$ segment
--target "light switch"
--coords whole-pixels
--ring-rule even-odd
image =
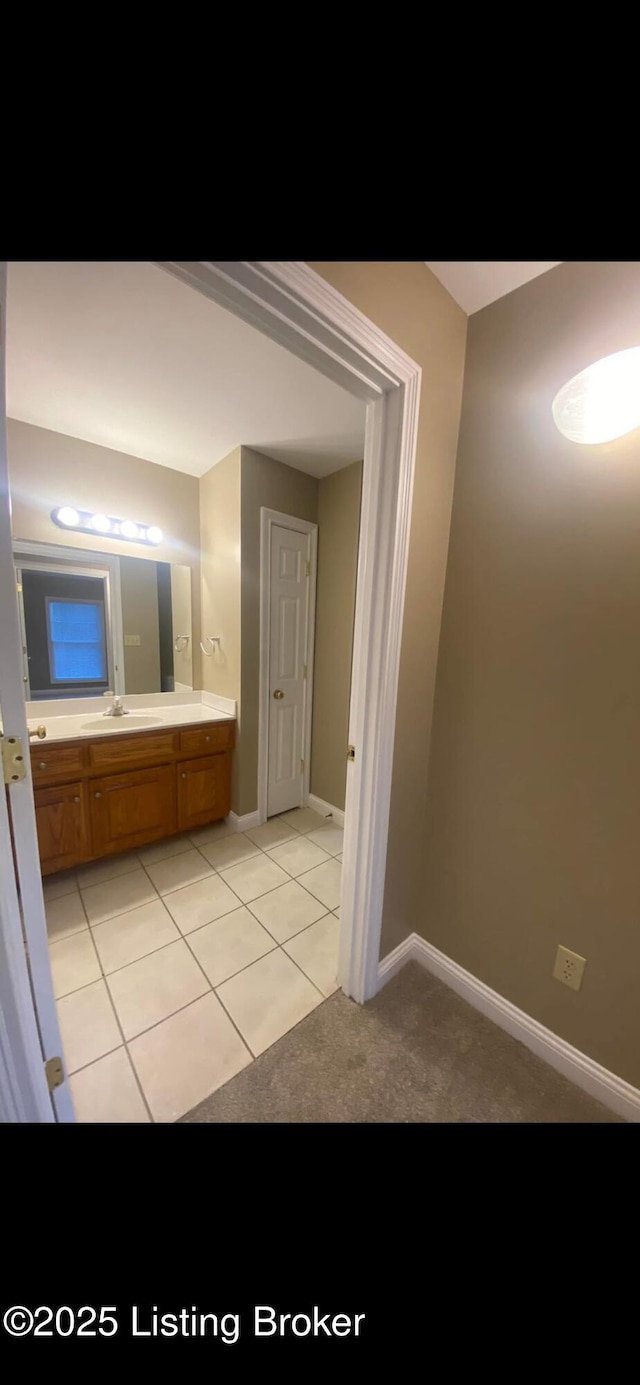
[[[124,638],[124,642],[125,646],[133,646],[137,647],[141,645],[141,639],[140,635],[125,634]]]

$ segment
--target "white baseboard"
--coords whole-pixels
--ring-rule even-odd
[[[410,960],[417,961],[500,1027],[509,1033],[560,1073],[618,1115],[631,1122],[640,1123],[640,1091],[575,1048],[497,993],[414,932],[380,962],[378,974],[379,989],[385,984]]]
[[[257,810],[254,812],[240,816],[232,811],[228,814],[228,820],[236,831],[243,832],[253,829],[261,824],[261,813]]]
[[[326,801],[311,793],[308,796],[308,801],[307,806],[324,817],[331,817],[334,824],[340,828],[344,828],[344,811],[338,809]]]

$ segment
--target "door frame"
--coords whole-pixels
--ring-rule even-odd
[[[157,266],[246,321],[367,404],[349,730],[356,757],[348,766],[346,800],[338,980],[345,993],[361,1003],[376,993],[388,838],[396,711],[421,380],[421,367],[357,308],[303,262],[208,262],[156,261]],[[13,966],[0,975],[0,997],[18,1010],[18,1029],[1,1032],[0,1095],[29,1097],[29,1087],[18,1076],[26,1068],[38,1120],[53,1116],[41,1057],[62,1052],[50,971],[31,776],[27,777],[10,788],[18,872],[22,885],[22,911],[33,971],[39,977],[35,1002],[28,988],[20,917],[9,845],[0,810],[0,868],[12,872],[6,895],[0,889],[0,962],[11,951]],[[21,667],[21,645],[6,475],[5,370],[0,370],[0,587],[5,597],[13,586],[14,601],[0,600],[0,690],[6,732],[28,741]],[[68,1080],[53,1095],[58,1120],[74,1120]],[[0,266],[1,332],[5,336],[6,266]]]
[[[313,675],[315,644],[315,617],[317,576],[318,524],[261,506],[260,519],[260,618],[259,685],[258,776],[258,808],[261,823],[266,822],[268,809],[270,689],[271,619],[271,538],[274,524],[310,536],[310,578],[307,593],[307,629],[306,656],[307,674],[304,701],[302,755],[304,760],[302,806],[307,805],[310,787],[310,771],[313,692]]]
[[[396,712],[422,368],[348,300],[304,262],[213,262],[157,261],[158,266],[255,327],[367,404],[348,742],[355,746],[355,759],[348,763],[345,816],[338,981],[345,993],[361,1003],[376,994],[387,854]]]

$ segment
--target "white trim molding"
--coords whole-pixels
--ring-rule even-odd
[[[337,808],[316,795],[309,793],[307,797],[307,806],[312,810],[324,817],[330,817],[335,825],[344,829],[345,815],[344,811]]]
[[[264,821],[258,809],[256,811],[240,816],[234,812],[230,811],[227,819],[235,831],[240,832],[246,832],[259,826]]]
[[[408,961],[415,960],[500,1027],[510,1034],[562,1075],[614,1112],[630,1122],[640,1123],[640,1091],[584,1054],[496,992],[414,932],[380,962],[378,974],[380,988],[399,972]]]

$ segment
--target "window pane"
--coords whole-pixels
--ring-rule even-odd
[[[51,670],[52,680],[58,682],[72,682],[104,681],[106,677],[106,656],[102,604],[83,601],[77,602],[70,600],[48,600],[47,605],[52,666]]]

